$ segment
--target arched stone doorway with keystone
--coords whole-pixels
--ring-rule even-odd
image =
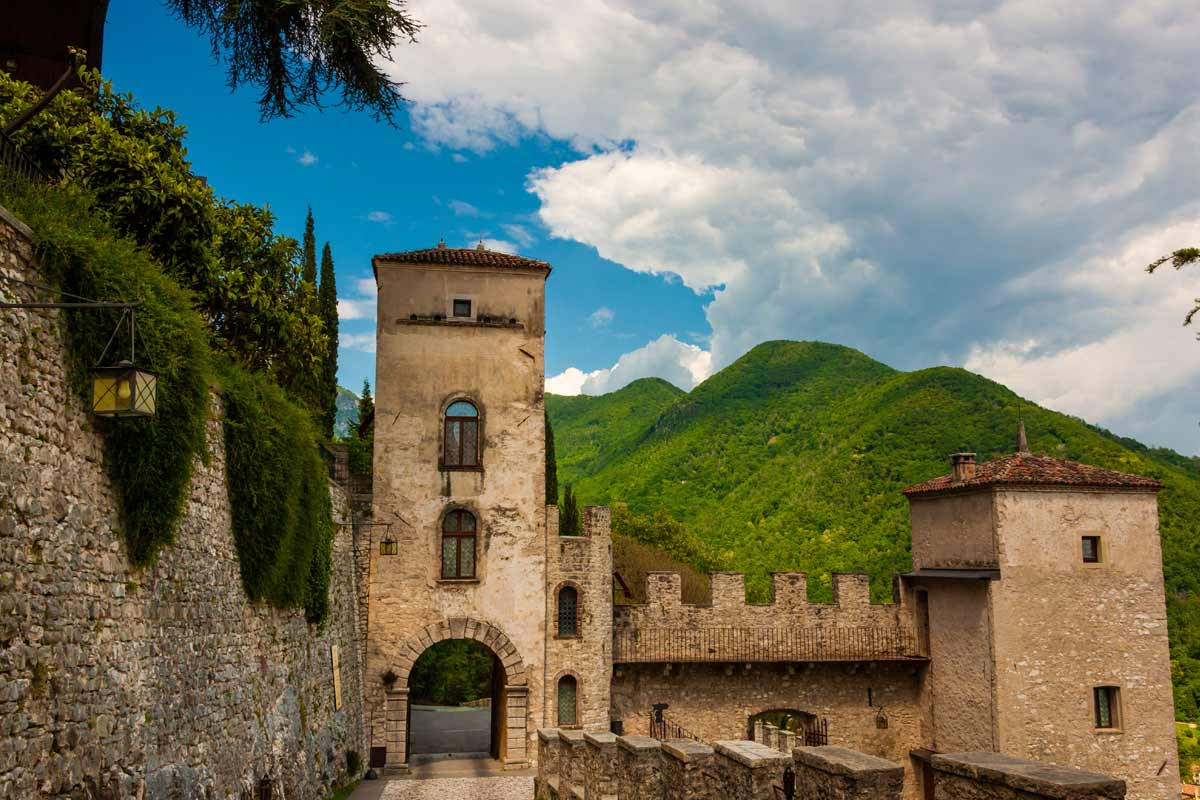
[[[491,673],[490,724],[486,754],[497,760],[507,769],[528,767],[528,680],[525,665],[517,649],[506,634],[496,625],[471,618],[452,618],[425,626],[400,648],[394,669],[397,679],[386,695],[386,718],[387,768],[407,771],[414,755],[430,749],[413,738],[430,735],[426,717],[419,713],[415,721],[411,693],[411,676],[422,655],[439,643],[454,640],[474,641],[493,655],[493,668]]]

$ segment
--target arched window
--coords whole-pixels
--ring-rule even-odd
[[[569,727],[577,725],[577,683],[576,678],[570,675],[566,675],[559,680],[557,690],[557,723],[559,727]]]
[[[578,635],[578,591],[573,587],[568,585],[561,588],[558,593],[557,607],[558,637],[572,637]]]
[[[444,425],[444,440],[443,467],[449,469],[473,469],[479,466],[478,447],[478,412],[476,406],[464,400],[453,402],[446,410]]]
[[[455,508],[444,515],[442,526],[442,578],[475,578],[476,529],[476,519],[469,511]]]

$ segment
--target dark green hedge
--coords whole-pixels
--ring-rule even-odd
[[[319,435],[309,414],[289,400],[271,379],[230,366],[222,369],[228,480],[234,531],[243,582],[251,598],[285,606],[303,606],[310,621],[323,620],[327,612],[333,526],[327,472],[316,445]]]

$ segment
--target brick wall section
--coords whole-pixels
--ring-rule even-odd
[[[339,528],[334,542],[330,621],[320,629],[307,625],[301,612],[251,604],[244,595],[231,529],[219,404],[215,399],[207,431],[209,464],[198,463],[175,543],[162,551],[154,565],[141,571],[130,567],[118,529],[116,496],[103,468],[103,446],[75,392],[67,385],[59,311],[5,310],[0,318],[0,642],[0,720],[0,797],[237,797],[268,776],[285,798],[319,797],[344,774],[347,749],[365,757],[355,575],[350,528]],[[5,275],[44,283],[24,228],[0,209],[0,268]],[[331,646],[339,646],[343,707],[335,711]],[[0,292],[11,300],[32,300],[30,293],[4,285]],[[346,519],[345,500],[335,491],[335,518]]]
[[[1063,768],[989,752],[936,755],[931,758],[934,775],[934,800],[1035,800],[1039,798],[1053,798],[1057,800],[1121,800],[1126,794],[1125,781],[1095,773]]]
[[[546,695],[546,723],[558,725],[557,683],[565,674],[575,676],[577,683],[577,727],[591,731],[607,731],[609,727],[612,631],[612,550],[610,528],[610,510],[605,507],[585,507],[581,514],[582,536],[558,536],[558,510],[556,506],[547,506],[548,551],[546,581],[546,677],[544,684]],[[579,636],[565,637],[558,635],[558,592],[565,585],[573,586],[578,593]]]
[[[835,746],[797,748],[794,753],[797,793],[796,800],[899,800],[904,780],[904,770],[899,765],[861,753]]]
[[[833,574],[834,602],[830,604],[810,604],[807,599],[807,577],[802,573],[777,573],[772,576],[774,603],[747,604],[742,573],[711,573],[709,602],[698,605],[682,603],[680,576],[674,573],[648,573],[646,581],[646,604],[615,607],[614,612],[614,662],[744,661],[905,660],[917,657],[917,643],[909,609],[899,604],[872,604],[869,600],[869,577],[864,574]]]

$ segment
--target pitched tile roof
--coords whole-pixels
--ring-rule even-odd
[[[464,248],[448,248],[441,244],[437,247],[426,249],[402,252],[379,254],[373,257],[373,262],[388,262],[499,267],[504,268],[541,271],[547,273],[551,272],[551,266],[546,262],[477,247],[468,249]]]
[[[953,474],[943,476],[908,487],[903,491],[908,497],[948,492],[990,485],[1027,486],[1049,485],[1157,490],[1164,486],[1161,482],[1151,478],[1024,452],[1018,452],[1003,458],[978,464],[974,476],[965,480],[955,480]]]

